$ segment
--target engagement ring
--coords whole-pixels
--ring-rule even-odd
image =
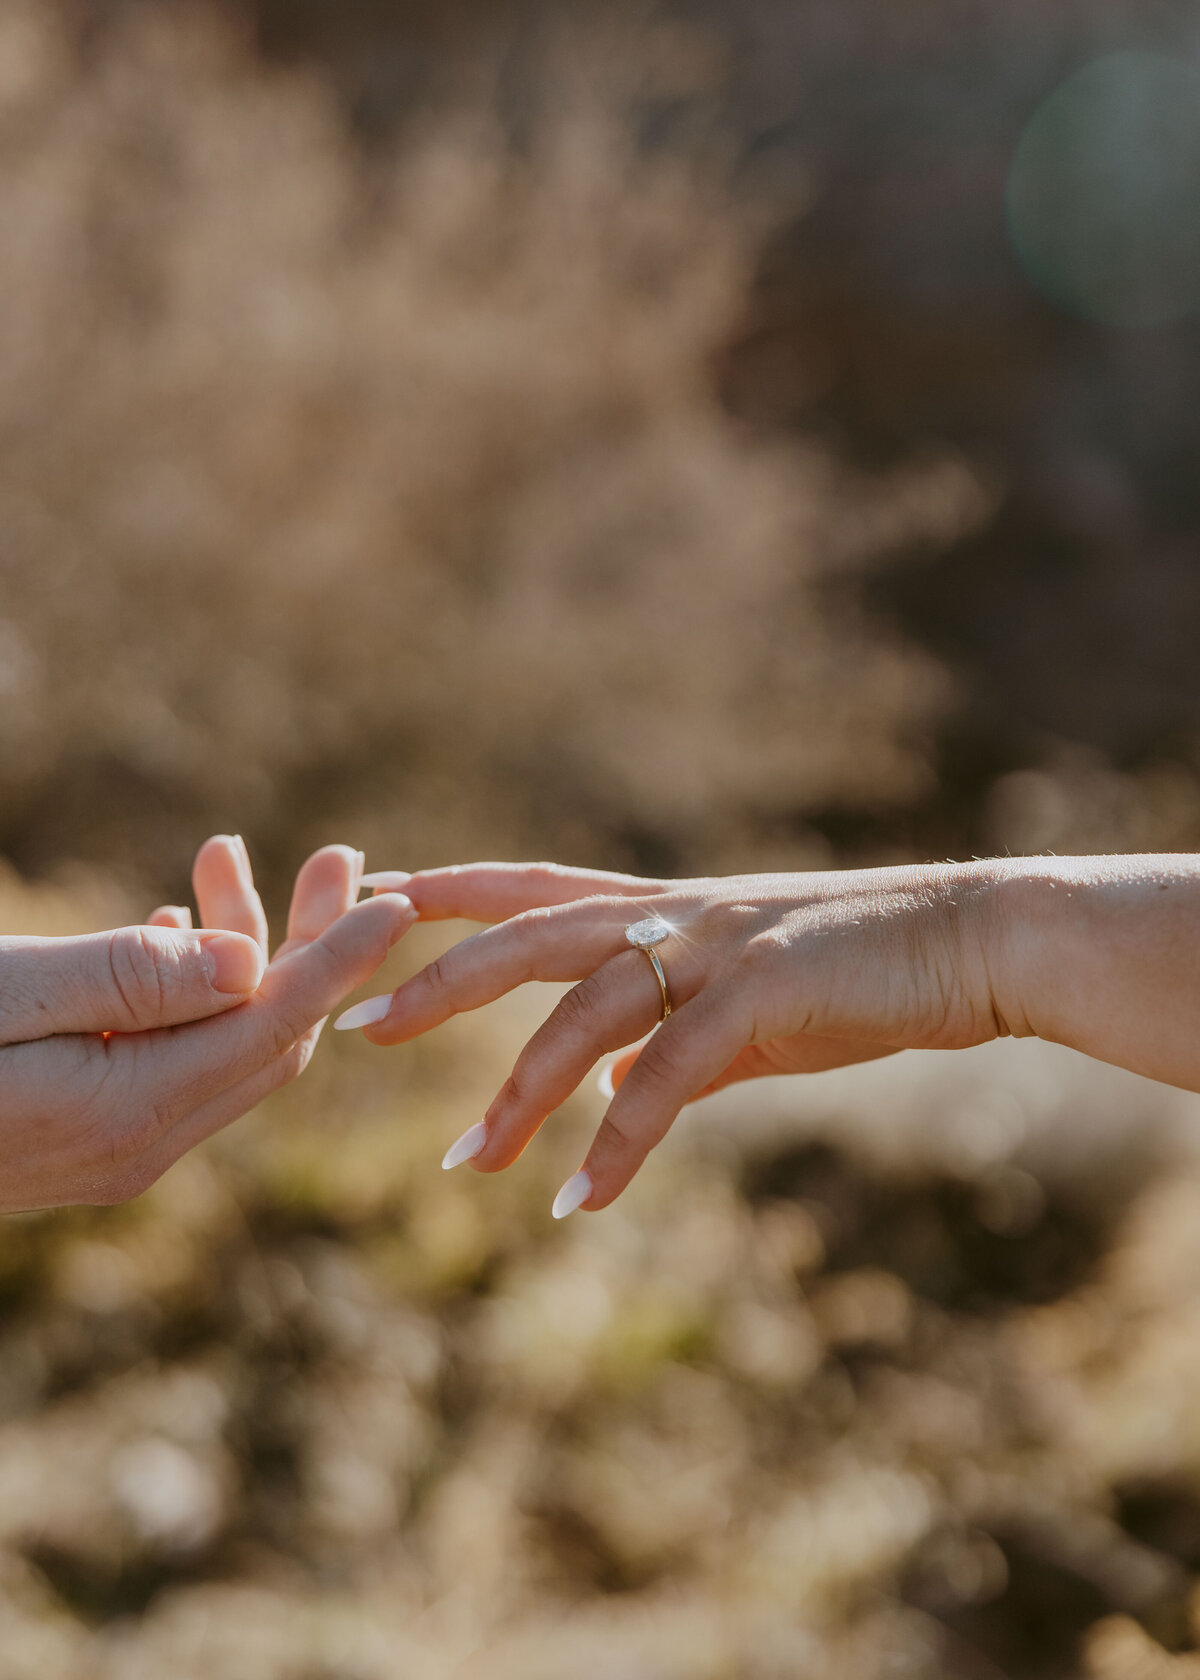
[[[662,1011],[659,1025],[673,1012],[666,977],[655,947],[670,937],[674,929],[660,916],[652,916],[638,922],[629,924],[625,929],[625,936],[630,946],[643,952],[653,967],[662,995]]]

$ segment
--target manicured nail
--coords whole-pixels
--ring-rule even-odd
[[[487,1140],[487,1130],[484,1122],[479,1122],[472,1126],[448,1149],[441,1163],[443,1170],[450,1170],[476,1157],[483,1149]]]
[[[249,856],[248,849],[243,837],[239,833],[231,837],[234,843],[235,847],[239,852],[247,870],[251,870],[251,861]]]
[[[390,1011],[393,994],[385,994],[363,1001],[344,1012],[334,1023],[334,1029],[338,1031],[347,1031],[368,1026],[382,1021]]]
[[[607,1062],[600,1068],[596,1082],[598,1091],[604,1100],[611,1101],[615,1094],[613,1078],[613,1063]]]
[[[373,889],[377,892],[402,892],[412,879],[411,873],[399,871],[381,871],[362,875],[359,887]]]
[[[556,1220],[561,1220],[576,1211],[591,1196],[593,1188],[590,1176],[583,1170],[573,1175],[560,1190],[553,1203],[552,1214]]]
[[[214,990],[223,994],[251,993],[256,990],[263,976],[266,958],[258,944],[243,934],[216,933],[202,937],[202,943],[209,970],[210,982]]]

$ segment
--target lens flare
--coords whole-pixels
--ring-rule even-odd
[[[1063,82],[1035,111],[1015,150],[1007,187],[1008,224],[1015,249],[1029,280],[1060,308],[1109,326],[1144,328],[1173,324],[1200,310],[1200,68],[1160,53],[1123,51],[1093,61]]]

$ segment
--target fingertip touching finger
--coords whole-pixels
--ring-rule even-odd
[[[320,1022],[346,995],[364,983],[381,966],[391,948],[417,920],[415,909],[405,895],[390,894],[353,904],[314,938],[293,942],[269,968],[262,990],[266,1003],[293,1038]]]

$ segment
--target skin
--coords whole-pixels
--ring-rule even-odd
[[[386,1016],[364,1029],[379,1046],[404,1042],[529,980],[576,982],[525,1048],[485,1118],[486,1140],[470,1165],[486,1173],[515,1162],[540,1126],[604,1056],[652,1033],[645,1046],[623,1050],[613,1068],[614,1097],[583,1165],[592,1183],[584,1208],[601,1210],[619,1195],[686,1103],[740,1080],[774,1074],[822,1071],[912,1048],[955,1050],[1007,1035],[1044,1037],[1165,1082],[1200,1091],[1200,1038],[1194,1026],[1200,994],[1200,858],[1172,855],[1122,858],[1024,859],[792,875],[775,874],[672,882],[539,865],[488,864],[366,878],[381,891],[403,889],[424,921],[458,917],[495,924],[455,947],[393,993]],[[659,949],[675,1010],[657,1031],[662,996],[648,960],[624,941],[625,925],[654,913],[676,930]]]
[[[407,898],[394,894],[357,905],[362,855],[344,846],[327,847],[307,860],[296,881],[285,942],[269,962],[267,925],[243,842],[221,835],[208,841],[195,859],[194,886],[204,931],[193,932],[188,909],[163,906],[146,925],[76,939],[0,939],[0,1130],[4,1141],[0,1212],[121,1202],[142,1192],[185,1152],[303,1071],[329,1010],[373,973],[416,916]]]

